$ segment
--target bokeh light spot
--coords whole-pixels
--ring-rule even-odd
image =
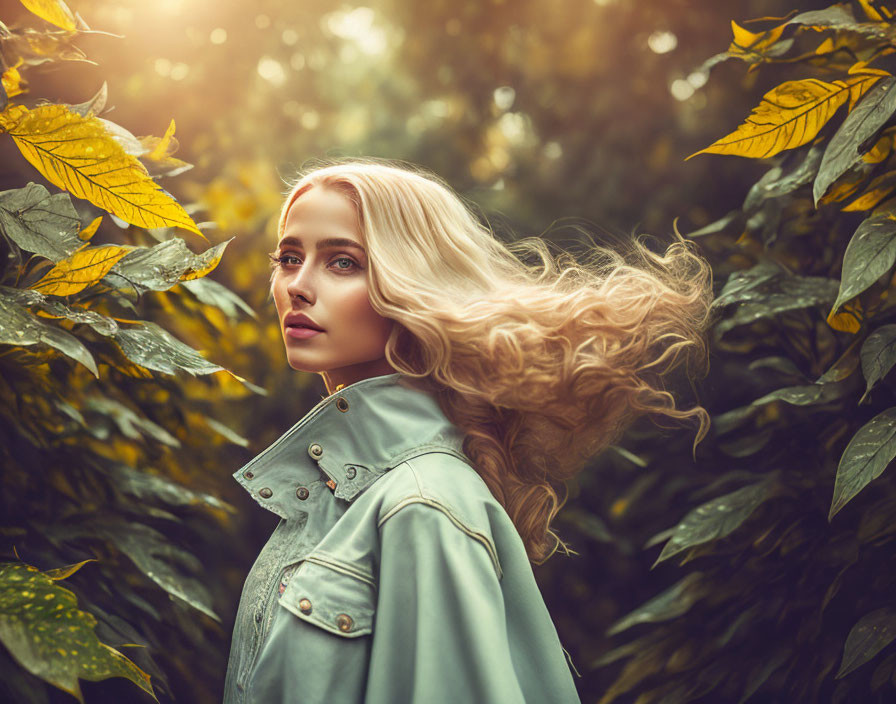
[[[677,79],[670,85],[670,92],[676,100],[683,101],[689,99],[694,93],[694,87],[687,80],[681,79]]]
[[[183,80],[189,73],[189,65],[180,62],[173,65],[170,72],[170,79],[177,81]]]
[[[561,157],[563,152],[562,147],[557,141],[550,141],[545,144],[543,151],[545,156],[546,157],[553,160]]]
[[[313,110],[308,110],[301,114],[300,123],[304,129],[312,130],[319,126],[320,122],[320,117],[317,111]]]
[[[649,47],[654,53],[661,54],[667,53],[677,48],[678,42],[676,35],[668,31],[656,31],[649,36],[647,42]]]
[[[515,99],[515,90],[509,86],[502,86],[494,90],[493,98],[496,105],[500,110],[505,111],[510,109]]]
[[[169,76],[171,72],[172,66],[172,62],[165,58],[157,58],[154,63],[154,68],[157,73],[162,76]]]
[[[269,56],[264,56],[258,61],[257,72],[262,78],[276,86],[280,86],[285,82],[287,77],[285,70],[280,62]]]
[[[372,8],[366,7],[357,7],[351,10],[342,10],[330,13],[323,18],[322,23],[327,31],[333,35],[352,42],[363,52],[370,55],[381,54],[386,48],[387,43],[385,32],[374,24],[375,14]]]

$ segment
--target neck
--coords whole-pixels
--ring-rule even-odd
[[[319,373],[324,381],[329,396],[341,388],[368,378],[394,373],[396,371],[384,357],[379,359],[326,371]]]

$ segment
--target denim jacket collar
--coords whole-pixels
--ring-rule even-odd
[[[277,440],[232,475],[264,507],[285,519],[295,511],[297,493],[323,478],[331,480],[335,497],[351,502],[390,469],[422,451],[443,451],[467,460],[462,451],[463,434],[443,413],[434,395],[399,372],[370,378],[353,383],[326,397]]]

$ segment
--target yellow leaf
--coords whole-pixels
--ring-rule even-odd
[[[786,23],[764,32],[752,33],[740,26],[732,20],[731,23],[733,36],[733,40],[728,49],[728,53],[738,56],[751,53],[762,54],[778,41],[788,23]]]
[[[33,13],[50,23],[69,31],[75,31],[77,27],[75,18],[71,11],[63,0],[21,0],[22,4]]]
[[[70,43],[77,34],[62,30],[41,31],[26,27],[4,37],[3,42],[4,53],[11,57],[17,57],[23,61],[26,66],[39,65],[48,61],[78,61],[98,65],[93,61],[87,59],[86,55],[82,50]]]
[[[869,210],[874,207],[896,188],[896,171],[889,171],[874,179],[869,185],[865,192],[850,204],[841,209],[848,212]]]
[[[857,298],[841,307],[839,312],[836,313],[832,310],[827,317],[827,322],[833,329],[844,332],[855,333],[859,332],[863,318],[863,310],[860,300]]]
[[[85,564],[92,561],[99,561],[93,558],[89,558],[78,563],[59,568],[51,569],[44,572],[45,575],[56,581],[67,578],[77,571]]]
[[[148,158],[154,160],[158,160],[168,155],[168,151],[175,129],[175,121],[172,119],[163,137],[158,142],[153,150],[149,153]]]
[[[63,296],[74,294],[97,282],[122,258],[133,249],[129,247],[110,245],[98,247],[90,247],[79,250],[70,257],[58,263],[41,279],[31,287],[45,294]]]
[[[17,69],[23,62],[20,57],[16,64],[2,74],[2,86],[5,91],[8,98],[24,93],[27,82],[23,80],[20,73]]]
[[[706,148],[688,156],[685,160],[702,153],[728,154],[752,158],[767,158],[787,149],[799,147],[811,141],[847,99],[857,99],[882,78],[873,69],[830,82],[814,79],[807,79],[785,82],[765,94],[761,102],[737,130]]]
[[[172,119],[163,137],[159,138],[151,135],[138,138],[146,152],[139,158],[151,169],[150,173],[154,176],[172,176],[192,168],[191,164],[171,156],[179,147],[177,139],[173,137],[175,130],[175,121]]]
[[[879,163],[885,160],[889,155],[893,146],[894,132],[892,127],[882,133],[871,150],[870,150],[862,156],[862,160],[866,163],[873,164]]]
[[[885,19],[878,10],[872,6],[872,0],[858,0],[858,1],[868,18],[875,21],[882,21]]]
[[[865,180],[865,174],[858,172],[848,172],[835,182],[833,186],[818,202],[822,204],[837,202],[844,200],[856,192],[861,185]]]
[[[93,220],[90,224],[79,232],[78,236],[81,240],[86,242],[90,240],[97,230],[104,216],[99,216]]]
[[[815,53],[820,55],[834,51],[835,47],[834,42],[832,37],[828,37],[815,49]]]
[[[30,110],[22,106],[10,106],[0,114],[0,127],[9,133],[22,153],[50,182],[90,202],[132,224],[147,228],[174,226],[189,230],[207,240],[181,205],[156,184],[137,158],[127,153],[106,129],[102,121],[89,112],[86,118],[60,104],[48,104]]]
[[[190,269],[183,273],[179,280],[183,281],[195,279],[203,277],[215,269],[222,257],[225,247],[233,238],[221,243],[197,256],[198,259],[197,268]]]

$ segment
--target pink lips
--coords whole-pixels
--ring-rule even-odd
[[[321,333],[323,331],[305,327],[292,326],[290,327],[286,327],[286,334],[291,337],[301,339],[310,338]]]

